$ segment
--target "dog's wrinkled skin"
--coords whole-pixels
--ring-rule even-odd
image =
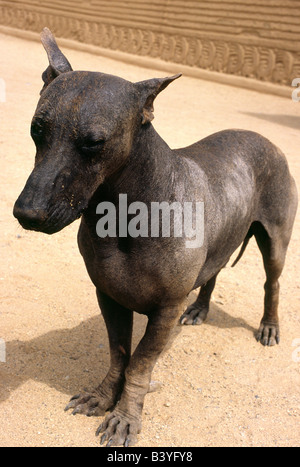
[[[181,324],[201,324],[206,318],[217,275],[237,248],[244,242],[242,254],[250,237],[255,236],[263,257],[266,273],[264,315],[256,338],[265,345],[279,343],[278,303],[279,289],[278,280],[282,272],[297,207],[296,187],[283,154],[265,138],[253,132],[238,130],[228,130],[213,135],[187,148],[172,151],[152,127],[154,98],[178,76],[135,83],[101,73],[75,72],[59,49],[50,31],[45,29],[41,35],[50,63],[43,77],[45,83],[32,125],[32,135],[37,147],[35,167],[15,205],[14,214],[24,228],[54,234],[82,215],[78,239],[88,272],[97,290],[98,299],[108,331],[111,355],[111,366],[105,379],[93,392],[76,395],[66,408],[87,415],[102,415],[111,410],[98,432],[102,432],[101,444],[127,446],[135,443],[141,428],[141,415],[153,368],[179,318],[180,311],[187,295],[194,289],[202,287],[198,298],[181,317]],[[152,201],[181,202],[202,201],[205,207],[205,239],[202,248],[187,250],[184,238],[99,238],[96,233],[96,207],[102,200],[118,204],[118,194],[128,194],[128,203],[139,201],[149,206]],[[131,343],[133,311],[147,315],[148,325],[145,334],[132,356]]]

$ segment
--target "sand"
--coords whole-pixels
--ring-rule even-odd
[[[37,446],[62,447],[98,446],[99,441],[94,434],[102,419],[71,415],[63,410],[70,398],[84,388],[94,388],[105,375],[109,361],[108,341],[103,320],[98,309],[94,288],[89,279],[76,244],[78,221],[53,237],[22,230],[12,215],[13,204],[22,189],[34,163],[34,146],[29,134],[30,124],[42,85],[41,74],[47,66],[47,58],[40,44],[1,34],[0,77],[6,81],[6,103],[0,103],[0,190],[0,245],[1,249],[0,278],[1,313],[0,318],[0,446],[27,447]],[[262,318],[264,273],[261,256],[253,239],[237,268],[226,267],[220,274],[207,323],[199,327],[177,327],[173,340],[154,368],[153,379],[163,383],[161,391],[147,395],[143,415],[143,427],[138,446],[166,447],[219,446],[299,446],[300,386],[299,239],[300,227],[298,215],[281,283],[281,344],[267,349],[256,342],[253,335]],[[300,104],[288,99],[186,77],[182,77],[159,96],[156,102],[154,126],[172,148],[190,144],[216,131],[228,128],[241,128],[258,131],[278,145],[286,153],[293,176],[300,187],[299,147]],[[74,68],[112,73],[133,81],[163,76],[164,72],[141,68],[75,50],[64,50]],[[144,317],[135,315],[134,344],[141,338],[146,322]]]

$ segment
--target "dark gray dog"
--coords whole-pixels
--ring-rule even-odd
[[[14,207],[14,215],[25,229],[54,234],[82,216],[78,239],[88,272],[97,290],[98,299],[108,331],[112,364],[104,381],[92,393],[83,393],[73,398],[66,409],[74,409],[73,414],[102,415],[108,410],[112,411],[97,432],[102,433],[101,444],[127,446],[135,443],[141,428],[141,416],[145,396],[148,391],[153,368],[179,318],[185,298],[193,290],[202,287],[197,300],[181,317],[181,324],[201,324],[206,318],[217,275],[242,243],[241,257],[250,238],[255,237],[263,257],[266,274],[264,315],[256,338],[265,345],[279,343],[278,305],[280,276],[283,268],[297,208],[297,191],[285,158],[281,151],[262,136],[249,131],[233,130],[219,132],[187,148],[172,151],[152,127],[153,104],[157,95],[179,76],[134,83],[107,74],[87,72],[74,72],[49,30],[45,29],[42,34],[42,41],[48,54],[50,65],[43,74],[44,86],[32,124],[31,131],[37,150],[35,167]],[[186,248],[186,236],[141,236],[119,235],[100,238],[96,231],[98,221],[97,206],[104,201],[116,206],[117,214],[120,194],[127,194],[128,204],[138,202],[150,207],[152,202],[183,203],[204,202],[204,240],[201,248]],[[131,356],[133,311],[147,315],[148,323],[145,335]]]

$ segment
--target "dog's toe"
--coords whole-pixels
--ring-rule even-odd
[[[197,304],[192,304],[194,305],[189,306],[185,312],[181,317],[180,320],[180,324],[183,325],[200,325],[206,320],[208,312],[207,308]]]

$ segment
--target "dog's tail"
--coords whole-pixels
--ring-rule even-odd
[[[244,241],[240,252],[237,258],[234,262],[231,267],[235,267],[238,262],[239,262],[243,255],[248,245],[249,241],[252,236],[253,235],[249,232],[246,237]]]

